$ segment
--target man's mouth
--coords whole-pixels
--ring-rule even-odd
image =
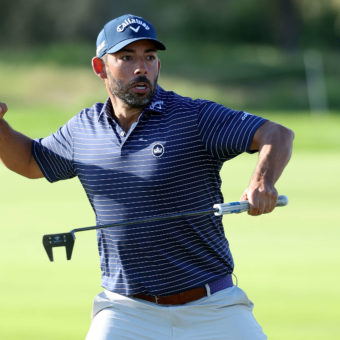
[[[136,92],[140,93],[144,93],[148,91],[150,87],[149,88],[149,84],[141,82],[139,83],[137,83],[133,84],[132,89]]]

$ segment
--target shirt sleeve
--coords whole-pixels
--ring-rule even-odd
[[[257,129],[267,120],[261,117],[253,115],[247,112],[232,110],[214,102],[204,101],[200,107],[198,117],[198,128],[201,139],[207,151],[214,157],[220,160],[228,160],[244,152],[252,153],[254,151],[250,151],[250,146],[254,135]]]
[[[32,153],[40,168],[47,180],[51,182],[55,182],[59,180],[68,179],[76,176],[74,168],[73,155],[73,147],[71,129],[71,120],[67,124],[62,127],[55,133],[47,137],[33,140],[32,149]]]

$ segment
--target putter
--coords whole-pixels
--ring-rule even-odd
[[[248,201],[238,201],[234,202],[215,204],[212,209],[186,212],[152,217],[141,220],[133,220],[111,224],[86,227],[73,229],[70,232],[54,234],[47,234],[43,236],[43,245],[50,260],[53,261],[53,247],[66,247],[66,252],[67,260],[71,259],[73,249],[75,240],[75,233],[78,232],[85,231],[131,225],[166,220],[171,220],[186,217],[213,214],[216,216],[221,216],[226,214],[241,213],[249,210],[250,206]],[[276,206],[278,207],[288,205],[288,198],[284,194],[278,197]]]

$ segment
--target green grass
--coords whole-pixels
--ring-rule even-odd
[[[289,195],[290,201],[289,206],[278,209],[269,215],[254,218],[244,214],[224,218],[225,228],[235,260],[235,271],[240,285],[255,303],[255,314],[271,340],[311,340],[323,338],[330,340],[337,339],[340,331],[338,305],[340,301],[339,275],[340,255],[338,249],[340,213],[338,209],[340,181],[338,176],[340,164],[339,153],[334,152],[325,153],[321,152],[309,153],[298,151],[277,186],[280,193]],[[76,180],[52,185],[43,180],[28,181],[0,167],[1,189],[1,203],[0,210],[2,230],[0,263],[2,270],[0,282],[2,307],[0,313],[2,324],[0,338],[8,340],[29,339],[83,339],[89,325],[92,300],[95,294],[100,291],[100,277],[95,232],[80,233],[77,237],[72,261],[66,261],[64,249],[55,249],[55,263],[49,262],[41,243],[41,236],[46,233],[67,231],[74,227],[93,225],[94,218],[82,189]],[[257,157],[244,155],[223,167],[223,191],[227,201],[236,200],[246,186]]]
[[[225,230],[231,244],[236,266],[235,270],[241,286],[255,302],[255,314],[267,332],[270,339],[337,339],[340,331],[339,321],[340,313],[337,306],[340,300],[339,275],[337,269],[340,263],[340,254],[338,250],[340,212],[338,208],[340,189],[340,181],[338,177],[340,165],[339,153],[333,152],[328,153],[318,152],[313,153],[297,152],[277,185],[279,192],[289,196],[290,201],[287,207],[275,210],[272,214],[255,218],[244,215],[225,217]],[[228,201],[239,194],[242,184],[246,185],[252,165],[250,161],[243,157],[230,166],[226,165],[223,170],[223,190]],[[237,184],[227,179],[237,174]]]
[[[340,191],[340,115],[336,114],[310,116],[309,112],[295,111],[288,114],[251,110],[292,128],[296,134],[294,153],[291,161],[277,185],[279,192],[289,196],[290,202],[287,207],[275,210],[272,214],[254,218],[244,214],[225,217],[225,229],[235,260],[235,271],[240,285],[255,303],[255,315],[271,340],[301,340],[338,339],[340,332],[338,305],[340,301],[339,275],[340,255],[338,249],[340,212],[338,208]],[[84,338],[88,328],[93,297],[100,291],[100,275],[95,232],[78,233],[72,261],[66,261],[64,249],[55,249],[55,263],[50,263],[40,241],[43,234],[67,231],[75,227],[94,225],[94,216],[83,190],[77,180],[50,184],[44,180],[27,180],[0,167],[0,217],[2,232],[0,242],[1,290],[0,339],[13,340],[23,339],[27,340],[52,339],[75,340]],[[6,101],[11,109],[5,116],[12,126],[34,138],[46,135],[54,131],[73,115],[96,100],[101,101],[106,97],[102,82],[94,76],[91,70],[68,67],[0,63],[0,100]],[[256,155],[242,155],[225,165],[222,172],[225,201],[237,200],[247,185],[256,162]],[[226,101],[236,93],[225,95],[223,87],[206,84],[173,75],[161,77],[161,84],[168,89],[175,89],[186,95]],[[244,96],[240,93],[240,102]]]

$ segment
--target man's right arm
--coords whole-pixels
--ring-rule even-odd
[[[39,167],[32,154],[32,139],[12,129],[9,125],[3,118],[3,117],[7,111],[7,105],[0,102],[0,158],[1,160],[7,168],[19,174],[28,178],[42,178],[44,176]]]

